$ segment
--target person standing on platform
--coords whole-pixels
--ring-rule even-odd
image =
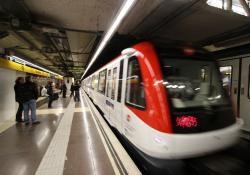
[[[22,100],[21,97],[22,92],[23,94],[24,88],[24,78],[22,77],[18,77],[15,82],[14,90],[15,92],[15,99],[17,103],[18,101],[19,105],[16,115],[16,120],[17,124],[19,122],[23,122],[22,118],[23,106]]]
[[[75,96],[74,100],[77,102],[78,101],[79,103],[80,99],[80,91],[79,93],[80,87],[79,82],[75,82],[77,83],[74,85]]]
[[[74,84],[72,82],[70,90],[71,92],[70,97],[74,96]]]
[[[52,83],[51,81],[48,82],[47,91],[48,96],[49,94],[48,108],[51,108],[52,106],[52,104],[54,96],[53,88]]]
[[[30,76],[26,76],[28,77],[25,77],[24,89],[22,93],[22,97],[24,113],[24,121],[27,126],[29,123],[29,110],[31,110],[31,116],[32,124],[38,124],[41,122],[37,120],[36,111],[36,101],[38,98],[38,89],[36,84],[31,81],[31,77]]]
[[[66,97],[67,88],[64,82],[63,83],[61,87],[61,89],[63,96],[63,98],[67,98]]]
[[[44,86],[42,86],[41,95],[43,97],[48,96],[46,87]]]

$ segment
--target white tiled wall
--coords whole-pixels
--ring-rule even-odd
[[[0,122],[8,120],[14,117],[15,116],[18,105],[17,104],[15,101],[14,87],[15,81],[18,76],[25,76],[25,73],[7,69],[1,68],[0,69]]]

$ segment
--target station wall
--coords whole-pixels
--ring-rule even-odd
[[[0,68],[0,111],[0,122],[6,121],[7,120],[11,120],[15,117],[16,111],[18,107],[18,103],[15,102],[15,99],[14,86],[16,78],[20,76],[25,76],[25,73],[17,71],[7,69],[3,68]]]

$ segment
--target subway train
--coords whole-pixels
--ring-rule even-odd
[[[137,149],[147,156],[162,160],[163,159],[176,159],[189,158],[204,155],[227,148],[237,142],[240,128],[243,123],[237,117],[232,107],[232,103],[228,94],[222,84],[222,78],[215,60],[210,56],[202,51],[188,47],[159,47],[150,42],[142,42],[123,50],[120,55],[87,77],[82,81],[84,90],[96,105],[101,109],[107,122],[118,131],[120,135]]]

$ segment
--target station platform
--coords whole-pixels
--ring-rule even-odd
[[[141,174],[138,169],[105,122],[86,95],[82,93],[80,102],[74,102],[73,98],[60,98],[52,103],[52,108],[48,109],[46,104],[37,108],[37,113],[38,119],[42,122],[38,125],[26,125],[23,123],[18,123],[13,125],[7,129],[2,129],[0,135],[0,174],[5,175],[56,175],[63,174],[68,175],[77,174],[100,174],[104,175],[123,174]]]

